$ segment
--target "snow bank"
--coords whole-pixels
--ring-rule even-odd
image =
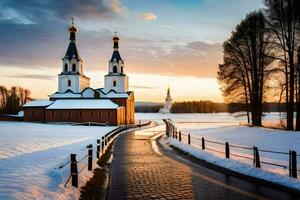
[[[40,124],[36,123],[14,122],[0,122],[0,199],[77,199],[79,194],[79,189],[72,188],[68,183],[66,187],[64,185],[70,173],[69,165],[61,169],[57,168],[68,161],[71,153],[77,153],[77,161],[86,155],[87,151],[86,147],[89,143],[96,147],[96,139],[100,139],[103,135],[117,127],[82,126],[60,125]],[[79,174],[79,186],[82,186],[93,174],[85,169]],[[78,171],[87,163],[86,159],[78,165]]]
[[[182,143],[177,140],[170,138],[168,138],[168,142],[172,145],[173,145],[186,152],[198,158],[206,161],[213,164],[244,174],[254,177],[262,179],[275,183],[282,185],[299,190],[300,190],[300,181],[296,179],[292,179],[283,175],[273,173],[266,171],[262,169],[255,168],[250,165],[234,160],[223,158],[221,158],[210,153],[188,145]]]

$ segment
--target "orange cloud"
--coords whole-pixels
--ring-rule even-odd
[[[157,18],[157,17],[154,13],[148,12],[143,13],[141,14],[143,19],[150,21],[158,19]]]

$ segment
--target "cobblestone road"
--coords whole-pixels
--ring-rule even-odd
[[[163,152],[160,154],[153,150],[151,143],[150,136],[143,134],[143,131],[139,131],[121,135],[115,143],[113,154],[114,158],[110,169],[111,177],[108,195],[108,199],[116,200],[127,199],[210,199],[228,199],[232,200],[255,199],[291,199],[288,194],[278,192],[272,189],[256,185],[237,178],[228,176],[210,169],[196,165],[187,161],[181,161],[177,158],[174,159]]]

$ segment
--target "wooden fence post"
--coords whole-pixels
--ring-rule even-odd
[[[92,171],[92,166],[93,158],[92,151],[93,153],[93,148],[92,144],[91,144],[87,146],[88,150],[88,170],[91,171]]]
[[[104,144],[106,147],[107,143],[107,135],[105,135],[104,138]]]
[[[297,178],[297,155],[296,151],[289,151],[289,173],[290,177]]]
[[[255,146],[253,146],[253,156],[254,156],[253,160],[253,164],[256,168],[260,168],[261,167],[260,162],[260,158],[258,148]]]
[[[205,140],[203,136],[202,139],[202,150],[205,150]]]
[[[188,143],[190,146],[191,142],[191,138],[189,133],[188,135]]]
[[[181,131],[179,131],[179,141],[181,141]]]
[[[175,138],[175,128],[176,127],[172,126],[173,138]]]
[[[97,151],[96,155],[99,160],[100,157],[100,141],[101,140],[97,139]]]
[[[169,136],[168,124],[165,120],[166,124],[166,134],[168,138]]]
[[[104,136],[102,136],[101,149],[103,155],[104,153]]]
[[[230,156],[230,151],[229,144],[227,141],[225,144],[225,152],[226,158],[228,158],[229,160]]]
[[[78,170],[77,165],[76,154],[71,154],[70,157],[71,162],[70,167],[72,182],[72,186],[78,188]]]

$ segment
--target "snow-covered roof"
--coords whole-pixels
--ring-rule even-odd
[[[83,96],[79,93],[76,93],[69,92],[65,93],[55,93],[50,96],[52,98],[80,98]]]
[[[100,98],[127,98],[129,97],[128,93],[124,92],[122,93],[118,93],[113,90],[111,90],[107,93],[106,93],[102,90],[104,90],[104,88],[100,88],[95,90],[98,91],[100,94]]]
[[[117,93],[111,92],[107,94],[101,96],[103,99],[103,97],[106,98],[128,98],[128,94],[126,93]]]
[[[53,104],[46,108],[47,109],[116,109],[120,106],[110,101],[112,100],[96,99],[84,99],[72,100],[68,99],[70,100],[56,100]]]
[[[27,103],[24,105],[22,106],[26,108],[27,107],[44,107],[48,106],[53,103],[53,101],[45,100],[36,100],[32,101],[28,103]]]

